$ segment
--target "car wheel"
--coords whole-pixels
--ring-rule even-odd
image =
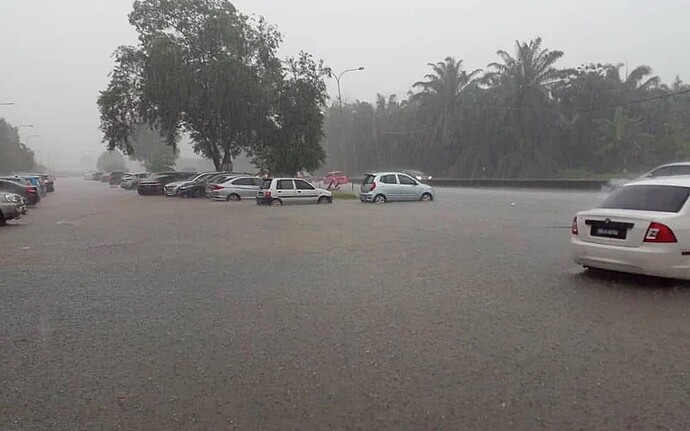
[[[324,204],[331,203],[331,200],[326,196],[322,196],[318,198],[317,204]]]
[[[280,199],[273,199],[271,202],[271,206],[282,206],[283,204],[282,200]]]
[[[386,198],[384,195],[380,194],[378,195],[376,195],[372,201],[372,202],[377,204],[386,203]]]
[[[421,200],[425,202],[429,202],[433,201],[433,196],[429,193],[425,193],[421,196]]]
[[[228,195],[226,199],[228,201],[237,201],[241,200],[241,197],[237,194],[233,193],[233,194]]]

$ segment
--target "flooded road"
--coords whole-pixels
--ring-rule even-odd
[[[58,179],[56,190],[25,218],[0,230],[0,429],[281,429],[687,429],[690,425],[690,312],[690,288],[687,283],[583,271],[572,264],[568,251],[569,227],[575,211],[596,204],[603,195],[585,192],[454,189],[439,189],[437,202],[369,205],[340,200],[329,206],[258,207],[251,201],[233,203],[145,196],[78,179]]]

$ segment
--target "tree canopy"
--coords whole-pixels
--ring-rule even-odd
[[[20,141],[20,137],[17,128],[0,117],[0,173],[8,173],[33,170],[35,166],[35,159],[33,151]]]
[[[690,86],[678,79],[670,85],[662,84],[647,65],[628,70],[619,64],[584,64],[574,69],[558,67],[558,63],[564,56],[564,52],[545,48],[540,37],[528,42],[516,42],[513,52],[497,51],[498,61],[487,65],[486,72],[466,71],[461,60],[451,57],[430,65],[430,73],[414,85],[408,99],[380,96],[375,103],[358,102],[332,107],[327,111],[324,145],[329,169],[345,170],[354,174],[376,169],[411,168],[423,169],[437,176],[522,178],[527,177],[566,177],[619,174],[645,170],[657,164],[690,157]]]
[[[98,170],[105,172],[120,171],[124,171],[126,167],[125,160],[121,153],[117,150],[113,150],[111,151],[105,151],[101,153],[97,160],[96,165]]]
[[[132,138],[136,124],[145,123],[158,130],[167,144],[175,149],[181,133],[191,136],[194,151],[212,160],[217,169],[231,169],[233,159],[243,151],[253,155],[257,164],[274,169],[294,171],[317,168],[323,159],[323,151],[319,148],[326,95],[323,78],[329,71],[305,53],[293,60],[281,61],[275,54],[282,40],[280,33],[262,18],[253,19],[241,14],[228,0],[136,0],[128,19],[139,35],[139,45],[119,47],[115,54],[115,66],[107,89],[101,92],[98,103],[101,114],[101,128],[109,149],[119,148],[129,154],[133,153]],[[301,113],[295,116],[291,111],[290,105],[299,107]]]

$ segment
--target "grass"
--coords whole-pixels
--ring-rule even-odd
[[[359,197],[352,192],[333,191],[335,192],[332,192],[334,201],[336,199],[348,200],[352,199],[356,199]]]

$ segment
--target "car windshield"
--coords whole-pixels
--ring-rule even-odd
[[[632,185],[620,188],[614,192],[600,204],[599,208],[620,209],[649,211],[678,213],[686,202],[690,193],[690,188],[686,187],[657,185]]]

